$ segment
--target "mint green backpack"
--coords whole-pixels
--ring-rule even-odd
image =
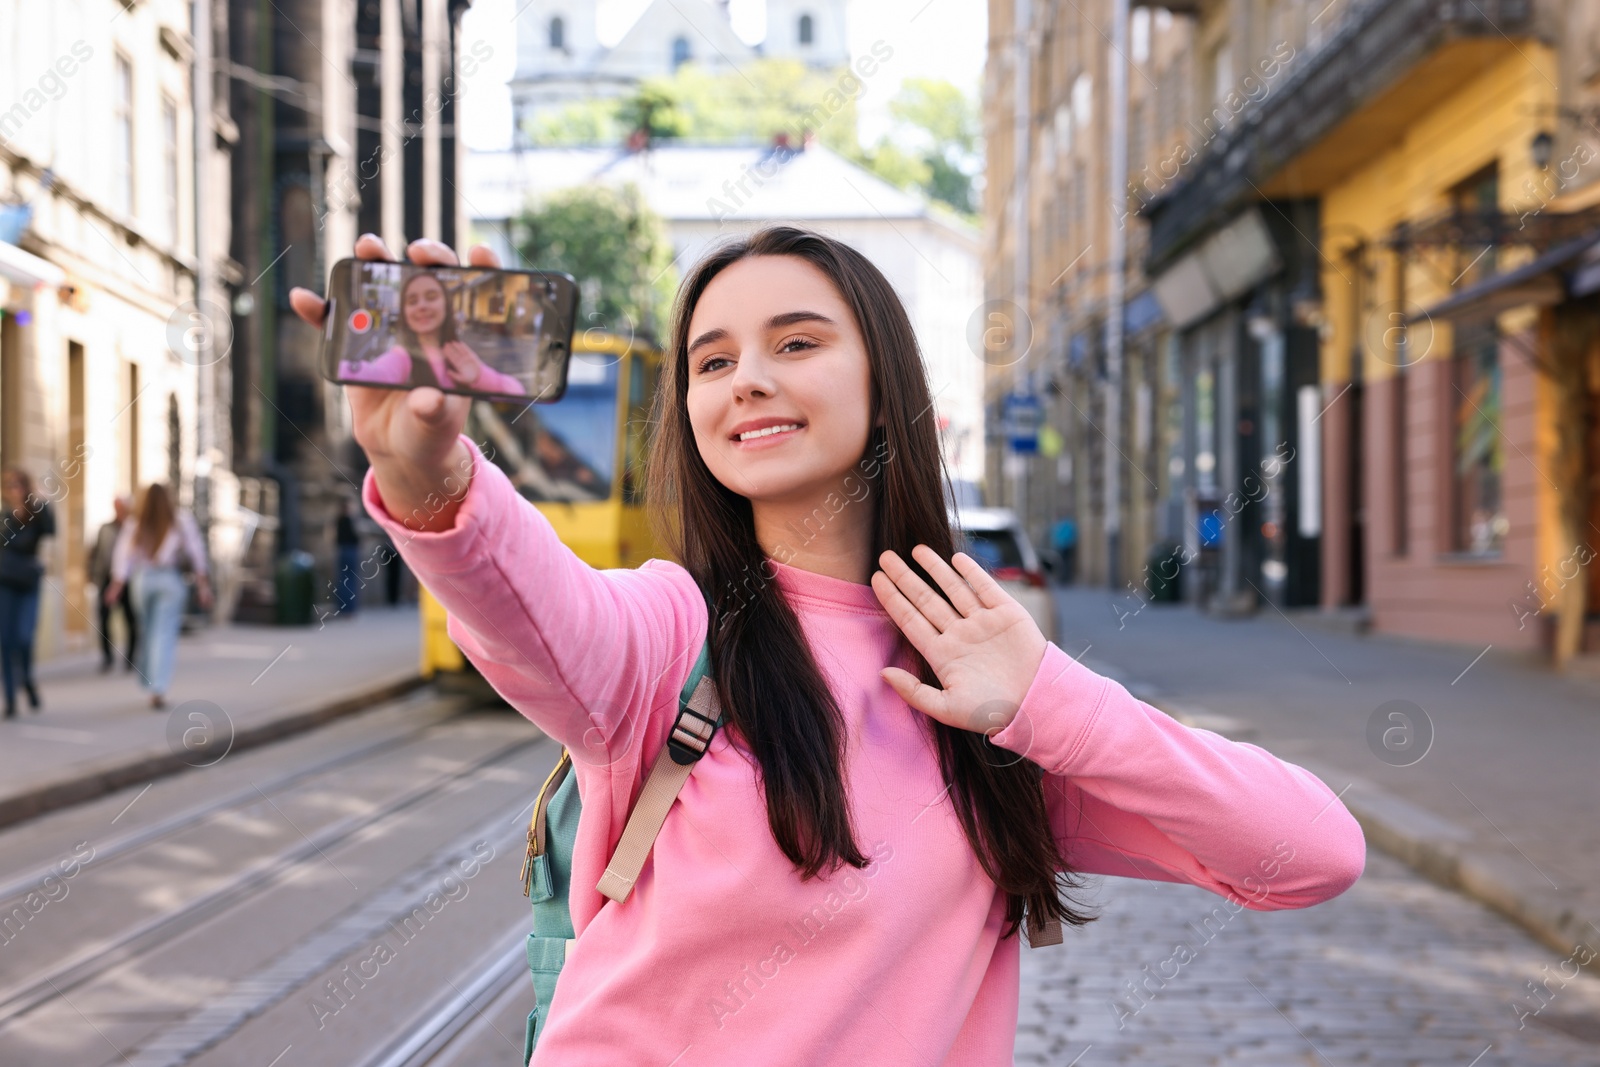
[[[524,893],[531,901],[533,928],[527,939],[526,950],[537,1004],[527,1017],[523,1065],[530,1059],[548,1015],[558,978],[575,935],[569,908],[571,864],[582,803],[568,750],[563,748],[559,761],[540,790],[529,826],[527,855],[522,870]],[[669,809],[696,762],[708,748],[722,715],[713,682],[708,676],[708,645],[703,644],[696,662],[680,692],[678,715],[666,745],[653,766],[597,889],[619,903],[627,899]]]

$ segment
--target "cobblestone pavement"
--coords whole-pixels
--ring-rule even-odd
[[[1600,1064],[1600,962],[1565,982],[1575,969],[1564,954],[1546,949],[1483,906],[1430,884],[1393,859],[1371,849],[1363,877],[1345,894],[1313,909],[1272,912],[1231,911],[1221,897],[1188,885],[1093,877],[1078,899],[1091,903],[1102,918],[1078,930],[1066,929],[1065,945],[1022,951],[1022,998],[1015,1059],[1016,1065],[1181,1067],[1336,1067],[1377,1064],[1393,1067],[1591,1067]],[[1138,980],[1151,991],[1141,1001],[1129,986]],[[1221,904],[1208,934],[1199,926]],[[1175,952],[1180,941],[1193,957]]]

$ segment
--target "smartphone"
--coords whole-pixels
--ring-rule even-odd
[[[465,267],[442,267],[347,259],[334,264],[329,282],[321,364],[324,378],[336,383],[400,389],[433,386],[445,392],[494,401],[553,403],[565,393],[579,292],[574,278],[566,273]]]

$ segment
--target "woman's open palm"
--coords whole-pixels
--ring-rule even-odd
[[[882,569],[872,576],[872,587],[895,623],[932,668],[943,688],[933,688],[901,668],[885,667],[880,674],[909,705],[950,726],[991,735],[1010,723],[1037,673],[1048,643],[1028,612],[966,553],[956,553],[948,564],[927,546],[918,544],[911,553],[950,598],[948,602],[915,573],[897,553],[888,550],[878,558]]]

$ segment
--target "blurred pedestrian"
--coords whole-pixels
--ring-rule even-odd
[[[32,479],[23,469],[12,466],[0,473],[0,493],[3,497],[3,514],[0,518],[0,672],[3,676],[5,718],[15,718],[15,694],[18,683],[25,692],[32,709],[37,712],[41,705],[32,674],[33,646],[44,566],[38,555],[40,540],[55,533],[55,520],[48,502],[35,495]]]
[[[341,510],[336,526],[337,572],[336,594],[341,615],[357,611],[359,601],[360,536],[353,517],[354,504],[347,498],[341,502]]]
[[[112,562],[115,545],[122,528],[128,523],[131,510],[131,499],[126,495],[118,495],[114,501],[114,519],[101,525],[90,553],[90,582],[97,587],[99,608],[99,631],[102,654],[101,673],[113,670],[114,661],[111,619],[114,612],[120,612],[127,631],[127,649],[124,659],[124,670],[134,670],[138,629],[128,590],[125,586],[114,603],[108,603],[104,596],[112,581]]]
[[[103,596],[107,602],[115,601],[127,584],[143,636],[139,646],[137,664],[143,687],[150,691],[150,707],[158,711],[166,706],[165,696],[172,677],[177,642],[187,591],[179,567],[180,553],[195,571],[201,607],[209,608],[212,600],[204,545],[192,514],[176,505],[167,487],[157,482],[146,487],[139,497],[132,521],[123,525],[113,551],[112,583]]]
[[[1058,573],[1061,584],[1071,584],[1075,577],[1077,535],[1076,522],[1071,518],[1062,518],[1052,527],[1052,548],[1059,562]]]

